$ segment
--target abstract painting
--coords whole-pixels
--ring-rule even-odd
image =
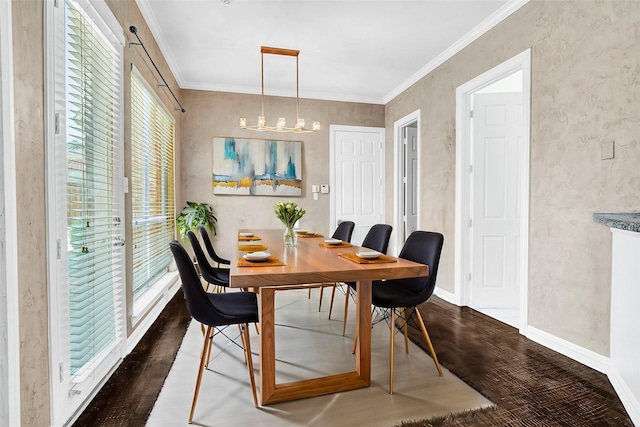
[[[298,141],[287,141],[222,137],[213,137],[213,193],[223,195],[289,196],[302,196],[302,143]]]

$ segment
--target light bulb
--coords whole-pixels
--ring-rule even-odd
[[[313,122],[312,127],[313,131],[319,131],[321,126],[320,127],[320,122]]]
[[[259,116],[258,119],[258,127],[261,128],[266,126],[266,120],[264,116]]]
[[[276,127],[278,130],[282,130],[286,125],[286,121],[285,118],[281,117],[279,117],[277,123]]]
[[[246,118],[244,117],[240,117],[238,122],[240,127],[242,128],[246,128],[247,124]]]

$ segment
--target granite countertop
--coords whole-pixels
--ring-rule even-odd
[[[612,213],[593,213],[593,220],[598,223],[614,228],[635,232],[640,232],[640,212],[616,212]]]

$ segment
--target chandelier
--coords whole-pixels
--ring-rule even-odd
[[[262,103],[261,114],[258,118],[257,125],[251,126],[247,125],[247,119],[241,116],[238,121],[240,128],[255,131],[265,131],[297,133],[305,133],[316,132],[320,130],[320,122],[313,122],[312,129],[305,128],[305,120],[299,117],[299,99],[298,76],[298,62],[299,50],[276,48],[261,46],[261,63],[262,85],[262,96],[261,101]],[[285,117],[279,117],[275,126],[268,126],[264,112],[264,54],[282,55],[285,56],[295,56],[296,60],[296,118],[294,127],[287,127]]]

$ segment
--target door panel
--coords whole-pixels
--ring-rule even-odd
[[[375,224],[383,222],[382,192],[383,178],[383,147],[384,129],[341,126],[336,126],[332,131],[333,156],[332,163],[334,174],[332,187],[334,192],[334,220],[330,226],[330,232],[334,231],[339,221],[354,221],[355,227],[351,242],[358,246],[370,228]]]
[[[472,222],[472,267],[471,280],[472,284],[471,301],[473,307],[480,308],[492,307],[499,308],[519,307],[518,259],[520,215],[519,206],[519,179],[518,147],[522,140],[522,95],[518,93],[486,93],[474,95],[473,171],[472,176],[473,201]]]
[[[405,155],[403,163],[404,167],[403,176],[405,190],[403,195],[404,199],[404,227],[402,241],[403,243],[412,232],[417,230],[417,202],[418,198],[417,191],[417,128],[413,127],[405,127],[404,151]]]

